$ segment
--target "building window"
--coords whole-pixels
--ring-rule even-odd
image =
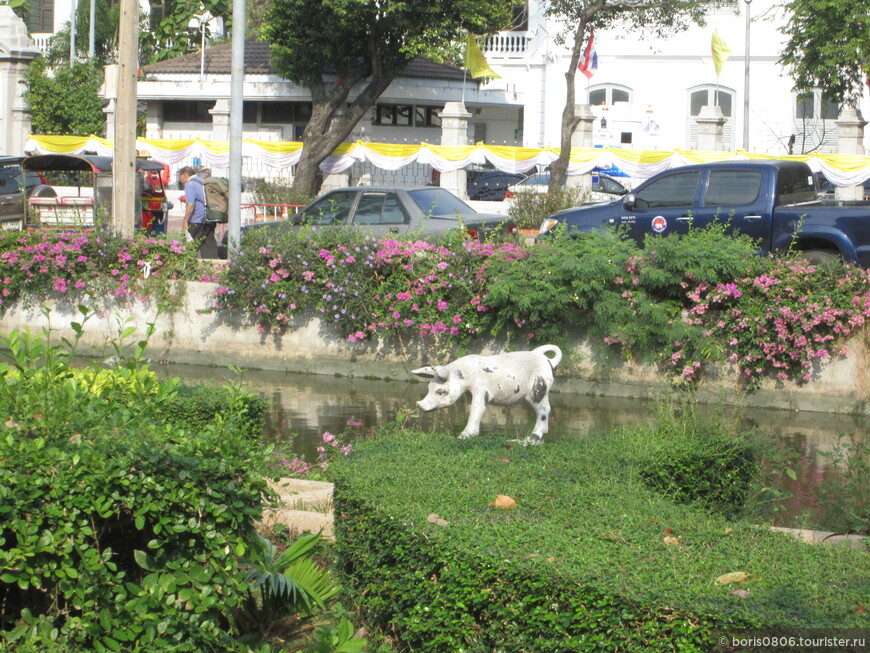
[[[441,119],[439,113],[440,108],[432,107],[415,106],[415,126],[420,127],[441,127]]]
[[[528,0],[523,1],[525,2],[512,2],[512,17],[510,27],[512,31],[528,31]]]
[[[440,127],[441,121],[438,113],[442,107],[434,107],[407,105],[385,104],[378,104],[374,112],[373,124],[384,126],[393,126]]]
[[[28,30],[31,34],[44,33],[54,33],[54,0],[37,0],[34,2],[30,2],[30,9],[26,16],[25,20]]]
[[[734,139],[733,112],[735,105],[736,93],[731,89],[723,86],[710,85],[688,89],[689,112],[687,144],[690,150],[698,147],[698,125],[696,120],[700,115],[704,106],[718,106],[725,120],[722,133],[722,142],[727,147],[731,146]]]
[[[212,117],[209,111],[214,105],[214,102],[194,101],[195,102],[183,101],[166,101],[163,106],[163,118],[165,122],[203,122],[212,123]]]
[[[806,93],[796,96],[795,109],[795,118],[799,120],[820,118],[824,120],[836,120],[839,114],[839,108],[835,101],[828,99],[821,91],[817,90],[814,92]]]
[[[626,87],[611,85],[599,86],[591,88],[589,92],[589,104],[593,106],[606,105],[612,105],[616,103],[631,103],[631,90]]]
[[[717,87],[716,86],[693,90],[690,94],[690,114],[693,118],[699,116],[704,106],[719,106],[724,117],[728,118],[732,117],[732,110],[734,95],[732,92],[722,87]]]

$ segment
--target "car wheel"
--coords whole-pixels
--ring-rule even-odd
[[[812,264],[817,265],[836,260],[840,258],[839,253],[829,250],[807,250],[803,252],[803,257]]]

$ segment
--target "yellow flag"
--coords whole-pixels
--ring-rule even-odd
[[[501,76],[491,69],[472,34],[468,32],[465,59],[465,66],[468,70],[473,78],[485,77],[492,78],[501,78]]]
[[[717,76],[721,75],[721,70],[724,63],[730,56],[731,50],[721,38],[718,34],[718,30],[714,30],[711,47],[712,51],[713,60]]]

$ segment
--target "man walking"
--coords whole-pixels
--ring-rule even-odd
[[[191,240],[199,242],[199,257],[204,259],[209,258],[218,258],[217,244],[214,236],[215,224],[206,221],[206,210],[205,193],[202,180],[190,166],[185,166],[179,171],[180,179],[184,185],[185,205],[185,212],[183,220],[183,229],[189,235]]]

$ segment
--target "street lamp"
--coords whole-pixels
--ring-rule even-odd
[[[205,51],[206,31],[208,24],[214,17],[207,10],[202,13],[195,15],[191,18],[188,24],[188,28],[193,29],[199,29],[201,32],[201,60],[200,81],[204,82],[205,56]]]
[[[749,106],[750,84],[750,5],[752,0],[744,0],[746,6],[745,29],[745,60],[744,99],[743,122],[743,149],[748,152],[749,146]]]

